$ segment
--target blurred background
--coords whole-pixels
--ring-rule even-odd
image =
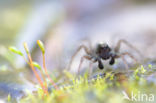
[[[41,53],[37,47],[36,49],[36,42],[39,38],[45,43],[46,51],[46,62],[49,69],[60,68],[62,69],[65,68],[71,57],[71,56],[78,47],[79,45],[84,43],[83,40],[89,39],[94,47],[96,43],[103,41],[108,43],[112,47],[116,45],[117,41],[121,39],[125,39],[138,48],[143,53],[145,57],[151,58],[155,58],[156,47],[155,43],[156,35],[156,4],[155,0],[67,0],[4,0],[0,0],[0,62],[1,69],[9,65],[8,61],[11,62],[11,65],[19,68],[24,67],[25,63],[21,57],[12,55],[6,52],[9,45],[14,45],[22,51],[24,51],[23,46],[23,42],[27,42],[30,48],[34,58],[37,62],[42,62]],[[129,49],[124,46],[122,51],[126,51]],[[74,63],[80,63],[78,61]]]

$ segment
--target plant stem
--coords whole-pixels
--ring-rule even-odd
[[[28,57],[30,62],[30,67],[31,65],[32,70],[34,73],[37,79],[41,86],[44,91],[45,94],[48,95],[48,93],[47,89],[44,85],[39,75],[36,71],[33,65],[32,59],[30,53],[28,53]]]
[[[55,83],[50,77],[47,71],[47,69],[45,63],[45,55],[46,54],[42,53],[43,57],[43,67],[46,75],[50,81],[52,85],[53,85],[56,90],[60,90],[59,89],[58,87]]]
[[[41,74],[42,77],[45,82],[45,87],[47,90],[47,85],[46,80],[44,74],[42,70],[40,70]],[[27,64],[31,67],[30,63],[28,61],[25,57],[24,55],[23,57],[24,59]]]
[[[42,70],[40,71],[41,73],[41,75],[45,83],[45,84],[46,90],[48,86],[46,80],[46,79]]]

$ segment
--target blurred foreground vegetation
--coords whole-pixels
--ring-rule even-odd
[[[150,98],[151,94],[156,95],[156,88],[155,84],[151,82],[151,83],[144,78],[143,77],[147,72],[146,70],[146,73],[139,69],[135,69],[137,70],[129,76],[127,77],[125,73],[111,73],[107,72],[104,77],[99,75],[97,78],[88,79],[86,74],[83,76],[79,77],[79,79],[75,79],[75,76],[73,76],[66,72],[66,75],[68,78],[65,83],[64,83],[60,86],[60,90],[56,90],[52,88],[52,89],[49,95],[43,97],[43,92],[41,88],[39,86],[37,92],[32,94],[28,92],[27,96],[20,100],[21,103],[26,103],[30,102],[37,103],[52,103],[50,102],[59,103],[155,103],[156,101]],[[131,99],[132,92],[136,95],[136,101]],[[124,98],[124,93],[126,93],[129,97],[131,100]],[[139,100],[139,98],[141,98],[142,94],[145,94],[149,97],[143,97],[145,98]],[[68,80],[72,80],[72,82],[70,81]]]

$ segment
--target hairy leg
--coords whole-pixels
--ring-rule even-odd
[[[135,63],[138,63],[137,59],[132,55],[130,53],[126,52],[122,53],[121,55],[125,56],[126,55],[130,57]]]
[[[87,55],[88,54],[89,55],[90,54],[90,50],[84,45],[81,45],[76,51],[72,57],[67,68],[68,72],[71,68],[71,66],[74,59],[78,53],[81,49],[84,49]]]
[[[125,65],[126,70],[128,70],[128,64],[126,60],[125,59],[124,55],[121,55],[121,57]]]
[[[92,73],[93,71],[93,67],[92,69],[93,66],[93,62],[91,61],[90,61],[89,66],[89,77]]]
[[[81,58],[80,63],[78,69],[78,73],[79,75],[82,64],[85,58],[86,59],[91,61],[91,57],[86,55],[82,57]]]
[[[87,42],[89,49],[92,50],[93,49],[92,46],[90,39],[89,39],[86,38],[82,41]]]
[[[137,59],[132,55],[130,53],[126,52],[122,53],[121,54],[116,56],[116,58],[121,58],[123,61],[125,65],[125,67],[128,71],[128,64],[125,58],[126,55],[130,57],[135,63],[138,63]]]
[[[139,50],[128,42],[128,41],[122,39],[120,40],[119,40],[115,48],[115,52],[119,52],[119,50],[121,46],[122,42],[123,43],[134,50],[142,57],[143,57],[143,56]]]

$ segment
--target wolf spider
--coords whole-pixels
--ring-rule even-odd
[[[119,51],[122,43],[123,43],[129,47],[133,49],[138,53],[141,55],[140,51],[139,51],[133,46],[128,42],[125,40],[119,40],[116,46],[114,47],[116,48],[111,48],[105,43],[101,43],[97,44],[97,45],[95,49],[92,49],[91,45],[89,45],[89,48],[84,45],[81,45],[77,50],[72,57],[68,67],[68,70],[70,70],[72,63],[75,57],[81,49],[85,49],[84,50],[86,54],[87,55],[82,56],[80,62],[78,69],[78,74],[80,71],[81,67],[84,60],[85,59],[89,60],[90,62],[91,60],[90,65],[90,73],[92,72],[91,67],[92,63],[98,62],[98,65],[99,69],[104,69],[104,64],[103,66],[102,60],[109,60],[109,64],[112,65],[115,63],[115,59],[119,58],[123,58],[122,59],[125,65],[126,69],[128,69],[128,65],[124,57],[126,55],[128,56],[137,63],[138,62],[136,58],[134,56],[127,52],[120,53]]]

